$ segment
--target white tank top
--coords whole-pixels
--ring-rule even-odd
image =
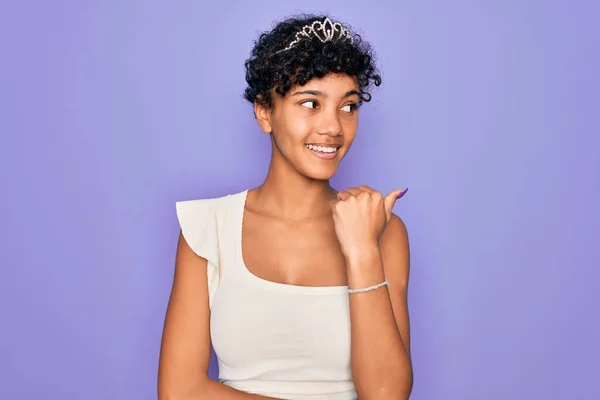
[[[265,280],[251,273],[244,264],[242,257],[242,240],[243,214],[248,190],[239,193],[216,198],[182,201],[176,204],[177,214],[184,238],[195,253],[207,259],[207,271],[209,291],[211,341],[218,359],[219,379],[222,383],[245,392],[286,399],[335,400],[349,400],[357,398],[352,380],[350,362],[350,318],[347,286],[312,287],[283,284]]]

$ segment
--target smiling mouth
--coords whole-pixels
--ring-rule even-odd
[[[335,153],[342,146],[338,145],[320,145],[306,144],[305,146],[309,149],[315,151],[326,153]]]
[[[342,146],[338,145],[330,145],[324,146],[318,145],[306,144],[305,147],[310,150],[312,154],[322,159],[333,159],[337,157],[338,149]]]

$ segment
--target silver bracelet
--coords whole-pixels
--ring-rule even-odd
[[[384,282],[371,286],[363,288],[354,288],[352,289],[348,288],[348,294],[365,292],[369,291],[374,290],[386,285],[389,285],[387,278],[384,281]]]

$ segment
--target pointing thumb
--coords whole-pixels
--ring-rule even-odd
[[[404,189],[401,189],[393,191],[386,196],[384,200],[384,205],[386,213],[386,215],[388,222],[391,217],[392,210],[394,205],[396,201],[404,195],[408,190],[408,188]]]

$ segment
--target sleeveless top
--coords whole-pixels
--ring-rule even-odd
[[[206,259],[209,295],[211,341],[218,359],[219,382],[245,392],[286,399],[335,400],[348,400],[357,398],[352,380],[350,358],[350,314],[347,286],[312,287],[277,283],[260,278],[248,270],[242,256],[242,240],[243,214],[247,195],[246,191],[216,198],[181,201],[176,203],[177,216],[186,242],[195,253]]]

